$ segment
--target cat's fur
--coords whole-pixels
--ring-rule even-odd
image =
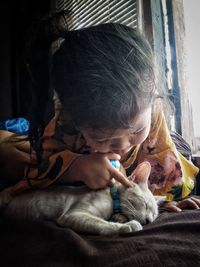
[[[131,232],[141,230],[143,225],[154,220],[158,214],[158,208],[155,199],[150,191],[149,191],[147,183],[149,174],[148,163],[143,163],[143,166],[139,165],[139,173],[140,179],[136,182],[132,182],[133,186],[129,188],[125,188],[122,184],[116,184],[120,193],[121,205],[122,213],[127,217],[129,221],[125,223],[113,222],[109,221],[110,218],[113,212],[112,205],[112,200],[110,192],[110,188],[99,190],[92,190],[86,187],[51,186],[50,188],[42,190],[36,190],[27,192],[18,196],[13,199],[6,209],[7,216],[20,219],[44,219],[51,220],[64,227],[68,227],[76,231],[84,232],[103,235],[110,235]]]

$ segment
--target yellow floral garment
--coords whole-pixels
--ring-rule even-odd
[[[132,154],[124,164],[124,166],[127,170],[132,164],[136,165],[146,160],[150,162],[152,168],[151,173],[149,179],[149,187],[155,196],[156,195],[166,196],[167,201],[179,200],[184,198],[189,195],[194,188],[195,182],[195,178],[198,172],[198,168],[185,158],[178,152],[174,143],[173,142],[168,129],[164,116],[162,112],[157,112],[159,113],[154,114],[152,121],[151,130],[148,137],[143,144],[137,146],[137,147]]]
[[[139,163],[146,160],[150,162],[152,168],[149,180],[149,187],[154,195],[163,195],[167,197],[167,201],[182,199],[190,194],[194,187],[195,176],[198,174],[198,168],[194,166],[191,162],[184,158],[177,150],[173,142],[169,133],[163,113],[158,110],[152,117],[151,129],[149,135],[145,141],[133,149],[122,163],[128,175]],[[83,136],[75,128],[69,117],[60,108],[56,110],[56,115],[50,122],[46,128],[44,133],[42,142],[43,150],[43,156],[44,160],[38,165],[26,166],[24,178],[15,185],[0,192],[0,198],[4,198],[4,203],[9,201],[12,197],[30,188],[43,188],[47,187],[59,179],[69,167],[74,160],[82,154],[90,154],[90,147],[87,146]],[[35,159],[34,151],[30,156]]]

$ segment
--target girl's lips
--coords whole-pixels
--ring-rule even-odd
[[[120,155],[123,155],[129,152],[132,148],[133,147],[128,147],[128,148],[120,150],[121,149],[117,150],[112,150],[112,152]]]
[[[117,150],[105,151],[107,152],[103,151],[103,152],[95,149],[91,149],[90,153],[92,154],[93,153],[111,153],[120,154],[118,155],[123,156],[129,152],[132,148],[133,147],[128,147],[128,148],[120,150],[121,149]]]

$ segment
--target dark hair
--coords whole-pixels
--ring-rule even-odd
[[[64,110],[70,114],[76,126],[82,128],[91,128],[95,129],[102,128],[128,128],[135,115],[146,108],[150,106],[155,96],[154,71],[154,64],[151,47],[146,38],[136,30],[121,24],[108,23],[74,31],[70,31],[65,34],[65,38],[60,47],[55,53],[52,59],[52,71],[54,87],[63,106]]]
[[[36,152],[38,160],[42,159],[42,137],[45,126],[53,115],[53,89],[56,91],[65,111],[70,114],[76,126],[80,128],[91,128],[95,129],[104,128],[128,128],[130,123],[139,112],[150,106],[155,97],[154,70],[154,62],[151,48],[146,38],[136,30],[121,24],[111,23],[103,24],[79,30],[71,31],[61,30],[55,22],[58,16],[48,18],[42,22],[38,22],[34,35],[27,43],[27,59],[26,61],[30,75],[30,86],[32,89],[32,107],[29,119],[31,126],[28,137],[33,148]],[[53,42],[60,37],[64,38],[64,40],[59,48],[54,54],[49,65],[49,50]],[[36,55],[33,51],[37,51]]]

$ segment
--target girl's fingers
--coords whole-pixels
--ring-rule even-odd
[[[108,184],[108,185],[112,187],[116,182],[116,181],[113,177]]]
[[[108,160],[108,169],[110,173],[110,176],[113,178],[110,180],[114,179],[121,183],[122,184],[126,187],[131,187],[132,185],[131,183],[119,170],[112,166],[112,165],[109,161],[110,160],[117,160],[119,161],[121,157],[120,156],[120,155],[113,153],[107,153],[106,156],[107,160]]]
[[[185,209],[200,209],[200,199],[194,198],[196,197],[192,197],[190,198],[189,198],[179,201],[175,204],[174,202],[164,203],[164,204],[160,206],[160,211],[165,211],[176,212],[180,212]]]
[[[110,160],[120,160],[121,158],[122,157],[118,154],[114,153],[107,153],[103,155]]]
[[[178,207],[174,204],[172,203],[174,202],[169,202],[171,203],[164,203],[160,206],[159,210],[162,211],[177,212],[181,212],[182,210],[182,209]]]
[[[191,197],[191,198],[198,206],[200,209],[200,199],[199,198]]]
[[[32,164],[36,164],[37,162],[36,158],[32,157],[30,154],[23,151],[19,151],[18,149],[14,148],[13,149],[13,157],[14,155],[17,159],[17,162],[27,163],[30,164],[30,163]]]
[[[169,205],[168,209],[169,207],[169,211],[180,212],[183,210],[175,205]]]
[[[116,169],[110,164],[109,170],[111,177],[112,177],[116,180],[122,184],[127,187],[131,187],[132,185],[130,181],[118,170]]]
[[[26,140],[19,140],[21,141],[16,141],[16,143],[14,143],[15,147],[21,151],[28,153],[30,153],[31,149],[30,142]]]
[[[194,209],[199,209],[199,205],[193,200],[195,199],[187,198],[189,199],[185,199],[181,201],[180,200],[177,204],[177,208],[178,207],[182,209],[189,209],[187,208]]]

